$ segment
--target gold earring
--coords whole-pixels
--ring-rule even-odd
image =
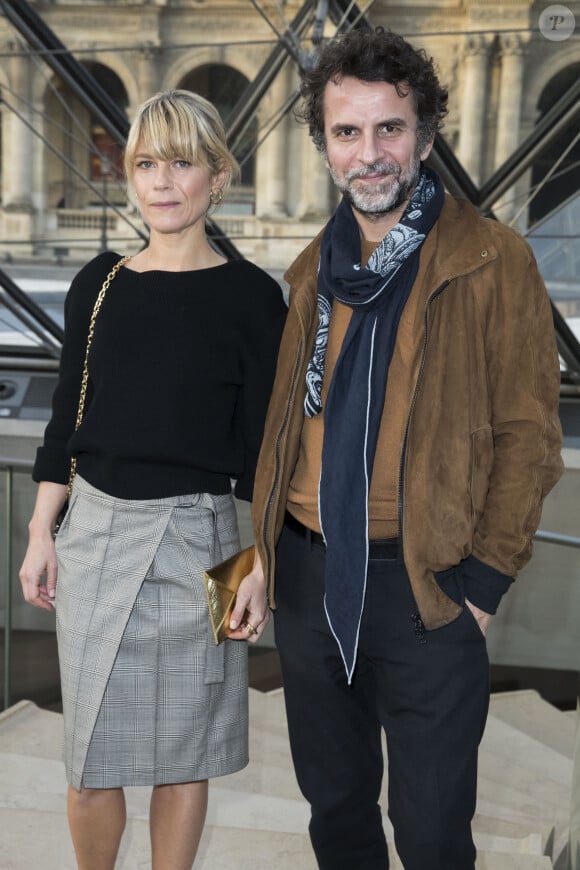
[[[209,199],[211,205],[216,206],[220,204],[223,198],[223,193],[220,187],[211,190]]]

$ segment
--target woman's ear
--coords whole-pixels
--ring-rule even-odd
[[[212,178],[211,183],[211,188],[219,188],[223,190],[229,178],[230,171],[228,167],[224,165]]]

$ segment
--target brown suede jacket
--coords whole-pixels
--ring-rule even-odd
[[[511,580],[531,556],[532,539],[539,522],[543,498],[562,475],[561,430],[558,414],[560,372],[549,299],[530,248],[517,233],[495,221],[481,218],[470,204],[447,195],[441,215],[422,247],[418,276],[425,322],[413,348],[414,388],[401,455],[399,507],[404,558],[418,610],[426,629],[435,629],[455,619],[463,608],[443,591],[440,572],[462,565],[466,598],[492,614]],[[281,344],[276,377],[254,486],[253,519],[256,543],[268,581],[271,607],[275,607],[275,547],[283,525],[288,488],[298,455],[303,416],[306,369],[311,356],[317,325],[317,278],[321,233],[300,255],[284,276],[291,286],[289,313]]]

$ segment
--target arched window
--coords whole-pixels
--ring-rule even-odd
[[[125,186],[123,180],[122,146],[113,139],[67,84],[56,78],[45,94],[45,113],[48,120],[46,130],[48,139],[53,149],[46,152],[47,170],[47,199],[49,208],[81,209],[89,206],[100,205],[101,201],[82,176],[95,185],[101,185],[108,199],[122,205],[126,200]],[[128,98],[123,84],[114,71],[99,63],[86,63],[88,70],[117,105],[126,113]]]
[[[91,180],[99,181],[104,179],[119,180],[123,178],[123,148],[102,126],[98,120],[91,117],[91,129],[90,133],[92,146],[91,161]],[[116,74],[106,66],[98,63],[88,63],[86,66],[98,83],[118,106],[126,112],[128,101],[127,94],[122,83]]]
[[[193,91],[210,100],[217,108],[222,118],[227,132],[228,125],[233,119],[232,113],[240,98],[249,83],[244,75],[230,66],[217,64],[208,64],[189,73],[180,82],[179,87]],[[235,156],[240,163],[242,172],[241,183],[243,187],[253,187],[255,182],[255,158],[253,152],[255,146],[257,134],[257,121],[255,117],[246,130],[239,148],[237,148]]]
[[[580,143],[576,143],[530,205],[529,216],[530,225],[534,224],[569,198],[571,194],[580,188]],[[571,142],[577,133],[577,127],[572,121],[569,126],[557,139],[535,162],[532,171],[532,183],[535,188],[542,181]],[[580,63],[576,63],[558,73],[543,90],[538,103],[541,118],[577,80],[580,75]]]

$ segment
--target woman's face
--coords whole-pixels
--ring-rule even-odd
[[[208,209],[211,189],[222,186],[224,180],[222,172],[212,177],[209,168],[205,166],[194,165],[183,159],[162,160],[139,146],[136,151],[132,183],[143,219],[150,229],[162,234],[179,234],[203,221]]]

